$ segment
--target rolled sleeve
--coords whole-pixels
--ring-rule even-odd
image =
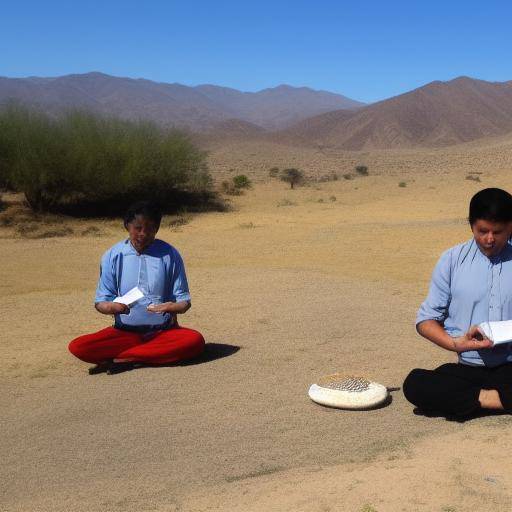
[[[418,311],[416,319],[416,327],[422,322],[428,320],[435,320],[440,322],[444,322],[448,315],[448,310],[451,299],[451,251],[446,251],[441,257],[435,267],[432,275],[429,292],[427,298],[421,305]]]
[[[172,293],[174,297],[176,302],[189,301],[191,300],[185,269],[183,261],[179,253],[175,250],[174,257],[174,263],[172,281]]]
[[[95,298],[95,303],[102,302],[111,302],[117,297],[117,289],[114,271],[114,264],[113,266],[111,251],[107,251],[102,258],[100,266],[100,273]]]

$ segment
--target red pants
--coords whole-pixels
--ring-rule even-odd
[[[117,329],[113,327],[108,327],[95,333],[81,336],[73,340],[69,345],[70,352],[78,358],[86,362],[97,364],[113,359],[117,360],[158,364],[172,363],[198,356],[203,352],[205,342],[203,336],[197,331],[181,327],[173,328],[159,332],[145,342],[142,334]]]

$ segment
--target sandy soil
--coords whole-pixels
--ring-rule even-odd
[[[468,169],[462,166],[448,173],[385,174],[317,184],[292,191],[278,181],[260,184],[234,201],[234,212],[199,215],[178,229],[161,228],[160,237],[176,245],[186,260],[194,306],[181,323],[201,330],[210,344],[207,357],[192,365],[139,369],[113,376],[88,376],[86,366],[65,351],[70,338],[109,325],[109,319],[94,312],[92,304],[100,254],[124,234],[114,223],[94,223],[101,236],[81,236],[82,222],[72,236],[37,239],[14,237],[12,227],[1,227],[0,331],[2,435],[0,439],[0,511],[200,511],[204,510],[379,511],[510,510],[512,468],[506,442],[511,423],[509,416],[482,417],[463,424],[415,415],[399,389],[392,392],[393,403],[379,410],[354,412],[327,409],[309,402],[306,389],[319,376],[336,371],[360,374],[397,389],[411,368],[436,365],[454,358],[417,337],[412,326],[416,310],[426,291],[432,267],[442,250],[469,237],[465,208],[472,193],[485,186],[511,186],[501,169],[484,168],[480,183],[465,179]],[[508,152],[501,166],[512,165]]]

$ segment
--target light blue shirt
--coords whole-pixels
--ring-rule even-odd
[[[432,319],[443,323],[446,331],[450,336],[460,336],[467,332],[470,327],[486,321],[512,320],[512,246],[508,243],[500,254],[489,258],[481,252],[473,238],[472,240],[456,246],[443,253],[433,272],[429,293],[417,313],[416,326],[423,321]],[[478,351],[469,351],[459,354],[459,363],[471,365],[483,365],[491,367],[512,361],[512,344],[506,344]]]
[[[129,314],[115,314],[115,327],[128,330],[135,330],[143,332],[168,328],[174,323],[174,315],[148,312],[146,308],[152,302],[177,302],[190,300],[189,290],[182,258],[176,249],[164,241],[157,239],[140,254],[135,250],[129,240],[122,241],[110,248],[102,257],[100,271],[100,275],[95,298],[95,302],[112,301],[117,297],[123,295],[137,285],[146,296],[131,306]]]

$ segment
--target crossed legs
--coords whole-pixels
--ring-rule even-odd
[[[73,340],[69,345],[69,349],[72,354],[86,362],[98,364],[113,360],[121,362],[139,362],[151,364],[159,364],[172,363],[196,357],[203,352],[205,342],[203,336],[197,331],[182,327],[178,327],[158,332],[147,341],[142,334],[120,330],[112,327],[108,327],[95,333],[81,336]]]
[[[481,409],[488,409],[512,411],[512,364],[507,364],[494,368],[469,366],[460,364],[449,363],[432,370],[416,369],[412,370],[405,380],[403,386],[404,394],[408,400],[419,408],[426,411],[437,411],[445,414],[463,417],[469,416]]]

